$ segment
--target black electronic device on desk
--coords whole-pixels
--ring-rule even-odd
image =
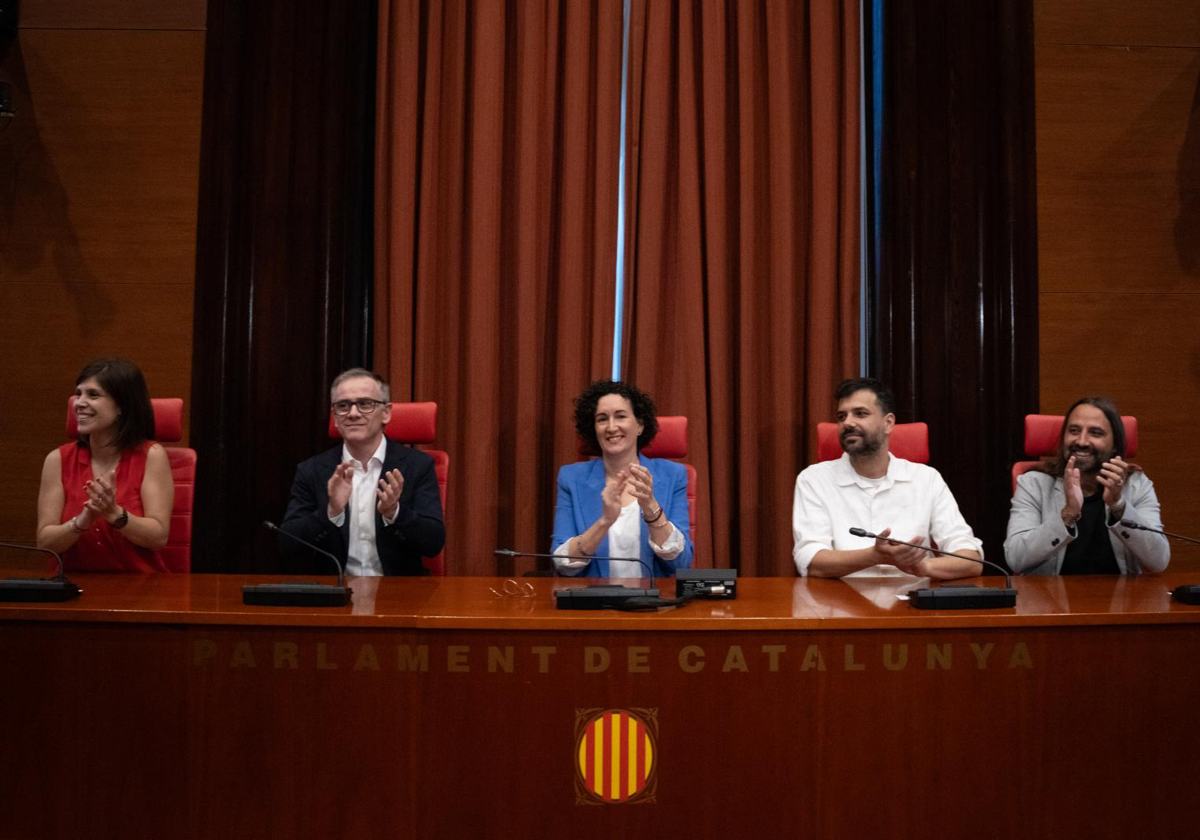
[[[734,569],[689,568],[676,570],[676,594],[680,597],[693,597],[701,599],[717,599],[732,600],[736,598],[738,572]]]
[[[0,542],[0,546],[49,554],[55,558],[57,563],[57,575],[52,578],[7,578],[0,580],[0,601],[38,603],[63,602],[79,596],[82,590],[66,578],[62,558],[54,551],[33,546],[4,542]]]

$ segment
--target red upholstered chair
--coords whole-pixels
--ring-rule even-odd
[[[659,430],[652,442],[642,449],[640,454],[655,458],[681,459],[687,457],[687,416],[658,416]],[[687,495],[689,511],[690,535],[691,541],[695,544],[697,524],[697,471],[691,464],[683,463],[687,473]]]
[[[1032,414],[1025,417],[1025,454],[1030,457],[1040,459],[1015,462],[1012,468],[1012,489],[1014,493],[1019,476],[1040,464],[1042,459],[1057,454],[1060,447],[1060,436],[1064,420],[1063,415],[1050,415]],[[1122,415],[1122,421],[1125,427],[1126,437],[1126,458],[1136,457],[1138,441],[1138,426],[1136,417]]]
[[[929,459],[928,426],[922,422],[894,425],[889,440],[889,451],[898,457],[918,463],[927,464]],[[817,461],[837,460],[843,453],[838,436],[837,424],[832,422],[823,422],[818,424],[817,446]]]
[[[190,560],[194,502],[194,488],[198,454],[191,448],[165,446],[174,482],[174,500],[167,544],[159,552],[169,570],[183,573],[190,572]],[[159,398],[151,400],[155,421],[156,440],[163,444],[178,442],[182,436],[183,399],[178,398]],[[78,439],[77,419],[74,410],[75,396],[68,398],[66,430],[69,439]]]
[[[402,444],[431,444],[436,436],[437,402],[420,402],[404,403],[392,402],[391,407],[391,418],[384,430],[385,436]],[[444,518],[446,513],[449,460],[449,454],[441,450],[421,449],[434,458],[434,466]],[[446,574],[445,551],[435,557],[424,559],[424,564],[432,575],[441,576]],[[329,434],[331,438],[341,439],[331,412],[329,422]]]

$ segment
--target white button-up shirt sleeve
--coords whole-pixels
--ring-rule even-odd
[[[821,491],[819,478],[809,469],[799,475],[796,481],[793,505],[793,534],[794,540],[793,557],[799,576],[806,576],[808,568],[813,558],[819,551],[833,548],[833,516],[827,507]]]

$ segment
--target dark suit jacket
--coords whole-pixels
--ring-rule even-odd
[[[398,514],[391,526],[385,526],[381,515],[375,510],[376,546],[385,575],[427,575],[421,558],[437,556],[446,541],[440,496],[432,457],[426,453],[388,439],[383,470],[399,469],[404,479]],[[348,509],[340,529],[328,519],[328,482],[343,455],[340,445],[299,464],[297,468],[288,508],[281,526],[284,531],[314,544],[336,556],[344,565],[347,559],[350,516]],[[328,559],[284,537],[279,541],[290,571],[300,573],[330,574],[331,570]]]

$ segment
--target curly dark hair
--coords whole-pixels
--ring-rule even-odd
[[[119,358],[101,358],[89,362],[81,371],[76,380],[76,387],[92,377],[114,401],[120,413],[116,422],[115,446],[122,452],[135,448],[147,440],[153,440],[156,434],[154,414],[145,379],[139,368],[130,360]],[[88,435],[81,435],[77,444],[83,447],[89,447]]]
[[[655,405],[650,397],[631,384],[623,381],[602,380],[591,383],[574,401],[574,418],[576,430],[589,455],[601,455],[601,450],[595,428],[595,416],[598,403],[601,398],[609,394],[616,394],[630,401],[635,419],[644,426],[636,444],[639,451],[650,443],[658,433]]]

